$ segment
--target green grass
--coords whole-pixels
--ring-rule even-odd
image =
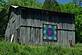
[[[33,45],[20,45],[16,43],[0,42],[0,55],[82,55],[82,44],[78,44],[74,47],[70,48],[62,48],[58,46],[53,46],[47,45],[43,46],[37,45],[31,46]]]

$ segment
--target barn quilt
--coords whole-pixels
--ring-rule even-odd
[[[45,40],[49,40],[54,41],[52,40],[57,40],[57,36],[56,33],[57,35],[56,28],[57,28],[56,25],[54,25],[44,24],[43,29],[43,39]]]

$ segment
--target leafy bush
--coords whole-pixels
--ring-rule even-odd
[[[0,42],[0,55],[82,55],[82,49],[81,45],[80,48],[78,43],[75,47],[69,48],[62,48],[59,46],[54,46],[46,45],[42,46],[38,45],[32,45],[34,46],[30,45],[20,45],[16,43]]]

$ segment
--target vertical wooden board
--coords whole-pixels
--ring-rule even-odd
[[[18,30],[16,30],[15,33],[14,38],[14,42],[17,42],[18,34]]]
[[[22,45],[22,35],[21,37],[22,31],[20,26],[20,41]]]
[[[39,23],[40,27],[42,27],[42,23],[43,25],[42,20],[39,20],[40,25]]]
[[[23,18],[25,17],[20,17],[20,25],[22,25],[26,26],[27,24],[27,20],[25,19]],[[29,18],[29,17],[28,16],[28,18]]]
[[[75,24],[72,24],[72,29],[75,30]]]
[[[32,45],[33,41],[33,28],[30,28],[30,42]]]
[[[36,37],[35,32],[36,34],[36,29],[34,27],[32,31],[34,33],[31,33],[33,38],[33,43],[36,43]]]
[[[26,33],[24,33],[25,39],[25,44],[29,43],[28,42],[27,39],[28,41],[27,32],[28,34],[27,29],[27,27],[23,27],[25,28],[24,32]]]
[[[22,15],[20,14],[18,18],[19,18],[18,20],[19,24],[18,22],[18,27],[21,26],[21,19]]]
[[[12,30],[13,34],[14,34],[16,30],[15,27],[15,23],[12,24],[12,28],[13,32]]]
[[[26,26],[29,26],[29,17],[27,17],[26,22],[27,23]]]
[[[38,44],[40,41],[40,33],[38,28],[37,31],[38,36],[37,34],[38,40]]]
[[[30,40],[30,36],[31,32],[30,34],[31,30],[30,32],[30,27],[27,27],[27,31],[28,43],[29,45]]]
[[[62,40],[61,31],[59,30],[57,31],[58,43],[61,44]]]
[[[71,31],[68,31],[68,44],[70,48],[70,40],[72,40],[71,33]]]
[[[36,29],[35,27],[33,31],[34,31],[33,35],[34,33],[34,43],[36,44],[37,39],[36,36]]]
[[[38,29],[34,28],[34,39],[36,45],[37,43],[37,30]]]
[[[31,32],[32,39],[35,44],[39,44],[40,42],[40,29],[38,28],[33,28],[32,33]]]
[[[32,28],[30,28],[30,42],[32,45]]]
[[[26,26],[31,26],[31,19],[29,19],[31,18],[27,19],[27,23],[28,25]]]
[[[69,38],[67,39],[72,40],[72,35],[73,37],[72,31],[70,31],[68,32],[68,36]]]
[[[57,25],[58,29],[62,29],[63,27],[62,23],[58,23]]]
[[[19,14],[17,18],[15,16],[16,20],[15,22],[16,26],[15,28],[17,29],[20,21],[20,19],[18,23],[19,16]]]
[[[42,21],[38,20],[38,27],[41,27],[41,22]]]
[[[31,20],[31,24],[33,27],[35,23],[34,22],[34,18],[32,18]]]
[[[7,40],[10,35],[10,32],[8,28],[7,28],[5,32],[5,37]]]
[[[67,31],[62,31],[62,34],[63,46],[67,46]]]
[[[41,38],[40,42],[42,46],[43,40],[43,36],[42,29],[40,29],[40,35],[41,33],[40,40]]]
[[[63,44],[63,37],[62,32],[63,34],[62,30],[58,31],[60,32],[59,36],[61,37],[60,41],[61,47]]]
[[[38,27],[39,22],[37,21],[39,20],[35,19],[35,27]]]
[[[22,26],[20,31],[21,33],[20,32],[21,37],[21,41],[24,45],[25,41],[25,28],[23,27]]]
[[[63,29],[67,29],[66,30],[68,29],[68,24],[67,23],[63,23]]]
[[[20,40],[20,29],[15,29],[14,34],[13,32],[14,36],[14,42],[21,43]]]
[[[40,27],[40,20],[38,18],[37,23],[37,27]]]
[[[18,15],[16,18],[15,16],[16,20],[15,24],[16,22],[15,26],[16,24],[16,29],[20,26],[21,20],[20,22],[21,16],[22,15]]]
[[[5,37],[9,37],[10,35],[10,24],[8,22],[7,27],[5,33]]]
[[[23,41],[25,45],[26,35],[26,27],[23,27],[23,33],[24,31],[23,36]]]
[[[68,30],[75,30],[75,25],[73,24],[68,24]]]
[[[28,32],[28,27],[26,27],[25,30],[25,44],[28,44],[28,34],[29,30]]]
[[[12,17],[10,22],[11,34],[11,36],[14,32],[14,22],[13,24],[14,17]]]
[[[75,44],[75,32],[73,31],[69,31],[68,34],[68,41],[71,40],[72,40],[72,43]],[[70,43],[69,42],[69,44],[70,44]]]
[[[30,17],[30,26],[33,26],[33,15],[29,15]]]
[[[33,20],[34,22],[33,26],[36,27],[36,19]]]
[[[36,32],[35,33],[36,35],[35,36],[36,40],[36,44],[38,44],[38,29],[36,27]]]
[[[39,26],[38,25],[38,21],[39,20],[35,19],[35,27]]]
[[[31,34],[30,32],[31,36],[31,42],[33,45],[34,39],[34,28],[31,28]]]
[[[73,37],[72,35],[73,44],[75,45],[75,31],[73,31],[72,33]]]

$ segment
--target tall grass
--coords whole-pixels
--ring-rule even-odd
[[[16,43],[0,42],[0,55],[82,55],[82,48],[80,44],[80,47],[78,43],[75,47],[69,48],[62,48],[59,46],[52,46],[48,45],[42,46],[38,45],[40,46],[36,45],[35,46],[29,45],[20,45]]]

